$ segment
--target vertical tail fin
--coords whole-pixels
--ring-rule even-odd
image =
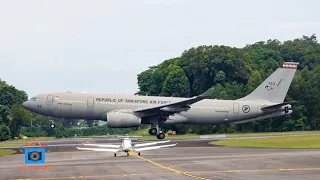
[[[277,103],[282,103],[284,100],[293,78],[296,71],[299,63],[293,62],[284,62],[284,64],[275,71],[261,84],[252,92],[248,95],[238,100],[264,100]]]

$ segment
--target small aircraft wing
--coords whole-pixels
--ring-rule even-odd
[[[142,151],[150,150],[157,149],[161,148],[168,147],[176,146],[177,143],[175,144],[164,145],[158,146],[145,147],[141,148],[135,148],[134,150],[139,152]]]
[[[133,109],[133,112],[141,113],[146,112],[157,112],[161,111],[162,108],[170,107],[179,108],[179,107],[182,108],[188,107],[188,105],[192,104],[207,98],[212,96],[213,90],[214,89],[210,88],[202,94],[201,95],[175,102],[171,102],[163,104],[156,106],[148,107],[144,107]]]
[[[105,144],[83,144],[86,146],[90,146],[103,147],[118,148],[120,148],[120,145]]]
[[[159,141],[147,143],[141,143],[133,145],[135,147],[140,147],[153,145],[161,143],[166,143],[171,141],[169,140],[167,141]]]
[[[119,149],[114,149],[100,148],[83,148],[77,147],[77,149],[82,150],[96,151],[109,152],[119,152]]]

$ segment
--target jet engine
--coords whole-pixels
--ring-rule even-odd
[[[116,112],[109,112],[111,113],[107,113],[107,126],[113,128],[123,128],[136,127],[141,125],[141,118],[135,115],[130,113]]]

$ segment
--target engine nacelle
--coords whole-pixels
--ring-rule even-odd
[[[130,113],[114,112],[109,112],[111,113],[107,113],[107,126],[113,128],[123,128],[136,127],[141,125],[141,118],[135,115]]]

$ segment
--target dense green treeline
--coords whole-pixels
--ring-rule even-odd
[[[149,68],[138,75],[138,83],[140,91],[135,94],[159,96],[163,95],[177,97],[190,97],[200,94],[211,87],[215,88],[214,93],[212,98],[223,99],[236,99],[242,97],[251,92],[278,67],[285,61],[299,62],[300,64],[286,98],[286,101],[296,100],[300,103],[293,108],[293,113],[288,117],[282,117],[236,125],[225,124],[216,126],[203,126],[181,125],[166,126],[164,129],[173,129],[180,133],[193,133],[204,134],[208,133],[241,132],[259,132],[282,131],[305,130],[319,130],[320,126],[320,85],[320,46],[315,35],[311,35],[283,42],[276,40],[260,41],[242,48],[237,48],[226,46],[200,46],[184,51],[180,57],[167,60],[160,64]]]

